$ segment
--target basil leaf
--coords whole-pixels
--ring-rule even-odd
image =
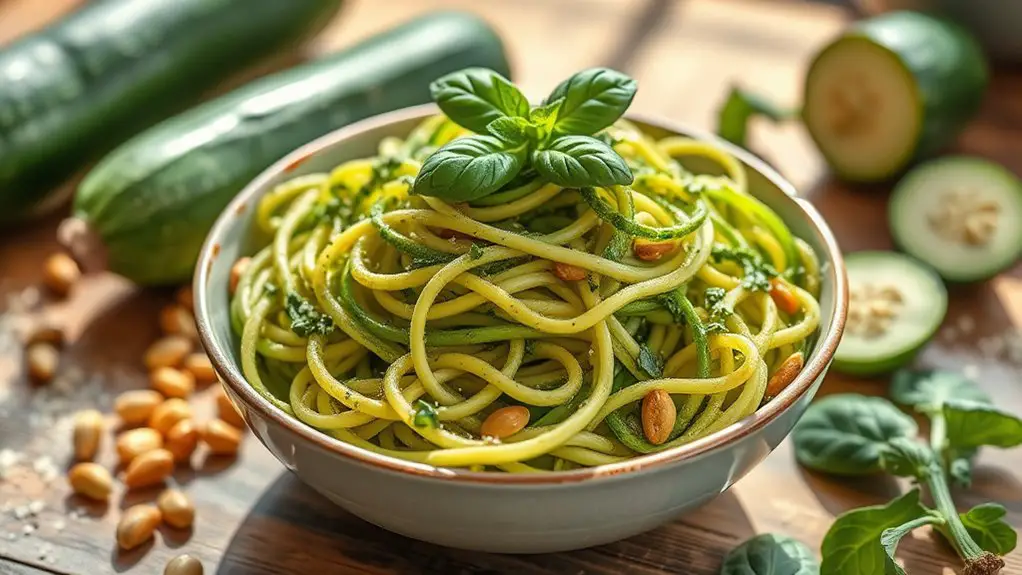
[[[525,147],[506,149],[501,141],[491,136],[472,136],[456,139],[442,147],[426,159],[414,182],[414,193],[458,202],[476,199],[495,192],[514,178],[521,169],[525,159]]]
[[[523,144],[529,139],[526,130],[532,126],[529,121],[523,118],[506,116],[497,119],[487,125],[486,131],[501,140],[513,146]]]
[[[430,89],[433,99],[447,116],[458,125],[478,133],[485,133],[487,125],[498,118],[505,116],[528,117],[530,107],[528,101],[518,88],[507,79],[492,70],[481,68],[469,68],[443,76],[430,84]]]
[[[895,437],[888,442],[888,449],[882,451],[880,462],[882,469],[894,475],[904,477],[911,477],[922,480],[929,476],[935,462],[935,457],[932,450],[927,446],[913,439],[906,437]]]
[[[943,412],[946,420],[946,433],[949,447],[958,449],[991,446],[1010,448],[1022,444],[1022,418],[986,403],[963,399],[951,399],[944,404]]]
[[[798,114],[797,110],[783,108],[763,97],[738,87],[732,87],[724,104],[718,111],[718,135],[739,146],[745,146],[749,120],[756,116],[763,116],[776,123],[787,121],[796,118]]]
[[[484,254],[483,247],[478,244],[474,243],[470,246],[469,255],[470,259],[475,260],[480,259]]]
[[[955,372],[935,370],[913,370],[903,369],[896,372],[893,376],[889,392],[891,399],[897,403],[911,407],[919,412],[932,414],[940,412],[945,402],[951,399],[964,399],[990,404],[990,397],[969,379],[963,375]]]
[[[633,180],[632,174],[622,158],[607,145],[594,138],[586,136],[564,136],[554,140],[547,148],[533,151],[532,162],[533,168],[543,177],[553,183],[563,187],[569,187],[625,185],[630,184]]]
[[[302,296],[290,290],[285,297],[285,306],[286,312],[291,322],[290,328],[295,334],[304,337],[314,334],[328,335],[335,329],[335,325],[329,316],[321,312],[310,302]]]
[[[893,528],[928,515],[929,511],[920,504],[919,489],[914,489],[884,505],[870,506],[852,510],[839,516],[828,531],[821,545],[822,562],[821,575],[842,575],[877,574],[885,572],[890,560],[880,539],[885,530]]]
[[[793,431],[793,436],[796,458],[804,466],[821,471],[841,475],[862,475],[881,471],[880,458],[882,453],[887,450],[889,440],[900,437],[915,437],[918,430],[915,422],[886,399],[855,394],[839,394],[826,397],[810,406]]]
[[[1006,555],[1014,550],[1017,544],[1017,533],[1014,528],[1002,519],[1007,515],[1004,506],[994,503],[984,503],[974,507],[967,512],[960,514],[960,518],[974,541],[984,550],[1001,556]]]
[[[642,344],[638,355],[637,362],[639,366],[652,378],[658,378],[662,376],[663,372],[663,362],[659,354],[651,350],[646,344]]]
[[[819,563],[810,548],[801,542],[790,537],[773,534],[762,534],[747,540],[726,555],[719,575],[819,575],[820,571]]]
[[[593,134],[612,124],[624,114],[633,99],[637,89],[636,81],[624,74],[607,68],[591,68],[577,73],[557,86],[547,99],[548,103],[564,98],[554,126],[554,134],[577,134],[586,135]]]
[[[420,427],[437,428],[439,424],[438,413],[435,406],[421,399],[416,401],[416,408],[413,413],[412,420],[413,425]]]
[[[885,569],[885,574],[902,575],[906,575],[904,569],[896,562],[895,553],[898,544],[903,537],[915,529],[927,525],[942,523],[943,521],[939,516],[927,514],[904,523],[895,527],[888,528],[883,531],[880,537],[880,542],[886,554]]]
[[[564,99],[558,99],[551,102],[532,109],[529,115],[529,120],[535,125],[542,128],[547,131],[551,130],[558,117],[559,111],[564,102]]]

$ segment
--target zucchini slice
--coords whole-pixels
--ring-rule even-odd
[[[1011,266],[1022,253],[1022,181],[1002,166],[980,158],[959,156],[934,160],[915,169],[897,185],[889,203],[889,222],[895,241],[904,251],[930,265],[946,280],[960,282],[974,281],[988,278]]]
[[[835,354],[833,366],[837,371],[857,375],[875,375],[891,371],[909,362],[932,337],[942,322],[947,310],[947,292],[940,278],[931,270],[912,258],[897,252],[854,252],[845,257],[851,297],[844,335]]]

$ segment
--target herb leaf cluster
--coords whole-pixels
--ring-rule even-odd
[[[621,73],[607,68],[591,68],[575,74],[556,87],[543,105],[532,107],[518,88],[498,73],[485,68],[469,68],[442,77],[431,84],[432,97],[449,119],[476,134],[454,140],[438,149],[425,160],[413,186],[414,193],[459,202],[476,200],[496,192],[513,180],[522,171],[531,168],[543,179],[564,187],[626,185],[633,181],[632,173],[623,159],[605,142],[592,136],[624,115],[636,92],[636,81]]]

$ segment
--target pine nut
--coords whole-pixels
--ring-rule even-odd
[[[146,352],[144,358],[144,363],[148,369],[153,370],[162,367],[174,367],[178,366],[192,349],[192,341],[180,335],[172,335],[159,339],[150,346]]]
[[[162,435],[166,435],[172,427],[180,421],[192,417],[192,411],[187,402],[179,398],[173,398],[167,400],[155,408],[149,420],[149,426],[158,432]]]
[[[150,375],[150,382],[153,389],[161,393],[168,398],[186,398],[194,392],[195,386],[195,379],[190,372],[168,367],[164,367],[154,370]]]
[[[804,358],[802,352],[796,352],[790,356],[782,363],[774,374],[769,379],[765,395],[768,399],[776,396],[788,386],[797,376],[801,371],[804,365]]]
[[[170,451],[161,448],[142,453],[130,462],[126,470],[124,480],[125,485],[130,489],[149,486],[161,483],[174,471],[174,458]]]
[[[53,323],[43,322],[33,327],[26,340],[26,345],[28,346],[39,343],[46,343],[59,348],[65,344],[65,335],[63,330],[60,326]]]
[[[70,470],[68,476],[69,482],[74,493],[98,501],[107,501],[113,489],[113,479],[109,471],[98,464],[89,462],[75,464]]]
[[[554,262],[554,275],[564,281],[580,281],[586,279],[586,270],[580,267],[560,262]]]
[[[26,360],[28,375],[35,383],[48,383],[54,378],[59,364],[59,352],[56,347],[48,343],[39,342],[28,346],[26,353]]]
[[[77,263],[70,257],[63,253],[56,253],[48,257],[44,262],[43,279],[46,286],[57,295],[66,296],[72,287],[81,277],[81,272]]]
[[[129,550],[139,546],[150,539],[161,521],[161,513],[155,506],[147,504],[141,504],[130,507],[123,513],[117,526],[116,535],[119,547],[124,550]]]
[[[673,251],[676,247],[677,243],[671,240],[660,241],[652,242],[636,240],[633,244],[633,251],[637,258],[644,261],[656,261]]]
[[[499,439],[512,435],[523,429],[528,423],[530,416],[528,409],[522,406],[509,406],[497,410],[491,413],[484,421],[481,427],[481,431],[482,435]]]
[[[200,351],[187,356],[184,361],[184,367],[194,378],[197,382],[208,383],[216,382],[217,378],[216,373],[208,356]]]
[[[129,430],[119,434],[116,440],[116,449],[121,465],[127,465],[143,454],[163,447],[163,437],[159,432],[154,429],[145,427]]]
[[[114,401],[114,410],[124,424],[131,426],[145,424],[149,419],[154,409],[164,401],[163,395],[153,390],[132,390],[121,393]]]
[[[238,450],[242,436],[240,430],[219,419],[216,419],[209,422],[205,425],[201,435],[202,440],[208,445],[211,453],[219,455],[234,455]]]
[[[181,306],[188,310],[192,310],[194,307],[193,291],[190,285],[185,285],[178,289],[175,295],[175,301]]]
[[[166,566],[163,575],[203,575],[203,566],[199,560],[189,555],[180,555],[172,559]]]
[[[160,494],[157,500],[157,505],[161,513],[164,522],[173,527],[180,529],[186,529],[190,527],[194,521],[195,511],[194,505],[190,498],[184,493],[175,489],[167,489]]]
[[[192,419],[183,419],[175,424],[167,433],[166,437],[165,448],[172,453],[176,462],[187,462],[196,448],[198,443],[199,431],[197,426]]]
[[[642,428],[647,440],[654,445],[660,445],[668,441],[677,417],[676,407],[670,395],[664,389],[658,388],[647,393],[642,402],[641,415]]]
[[[159,322],[161,329],[165,335],[180,335],[193,340],[198,340],[198,334],[193,315],[189,310],[175,304],[170,304],[161,309],[159,317]]]
[[[241,278],[252,259],[248,257],[241,257],[233,265],[230,271],[229,282],[229,292],[232,296],[236,290]]]
[[[239,429],[244,429],[245,425],[244,420],[224,390],[221,388],[218,393],[216,398],[219,418],[225,422]]]
[[[73,429],[73,443],[75,458],[80,461],[92,460],[98,451],[103,432],[104,422],[102,414],[95,410],[85,410],[77,413],[74,418]]]

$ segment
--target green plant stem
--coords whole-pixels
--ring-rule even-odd
[[[945,519],[948,530],[954,540],[955,545],[964,559],[975,559],[984,553],[968,532],[960,518],[951,496],[946,477],[942,456],[946,425],[943,414],[938,412],[931,415],[931,445],[934,451],[934,462],[930,471],[925,478],[931,494],[937,509]]]

